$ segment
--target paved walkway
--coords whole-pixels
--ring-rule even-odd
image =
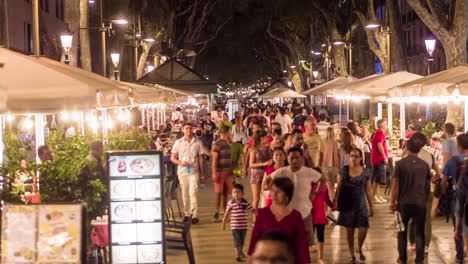
[[[232,238],[230,230],[223,231],[221,227],[221,223],[213,223],[211,220],[213,213],[214,194],[212,185],[208,184],[205,190],[199,191],[200,216],[200,224],[193,226],[192,231],[192,236],[195,252],[196,262],[203,264],[236,263],[235,259],[235,253],[232,242]],[[381,264],[392,263],[396,263],[397,257],[397,244],[395,228],[392,224],[393,222],[393,216],[388,209],[388,204],[376,205],[374,217],[370,219],[370,229],[364,247],[364,251],[367,258],[366,263]],[[433,222],[433,231],[434,235],[432,241],[429,254],[426,263],[432,264],[453,263],[454,257],[454,246],[452,228],[450,224],[445,223],[444,219],[438,218]],[[325,259],[326,263],[349,263],[350,258],[347,247],[346,240],[346,233],[344,228],[333,225],[328,225],[326,229],[325,244]],[[167,263],[174,264],[188,263],[188,259],[185,251],[168,251]],[[312,263],[317,263],[317,258],[316,253],[312,253]],[[246,198],[250,199],[250,189],[246,187]],[[410,259],[414,260],[414,252],[409,252]],[[249,243],[250,235],[249,231],[246,243]]]

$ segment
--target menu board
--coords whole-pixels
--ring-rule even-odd
[[[109,227],[110,241],[110,250],[112,263],[119,264],[147,263],[158,264],[165,262],[164,241],[164,213],[162,171],[162,152],[144,151],[146,152],[107,152],[107,159],[109,174],[109,197],[110,223]]]
[[[84,251],[84,242],[82,238],[83,224],[83,206],[79,204],[20,205],[6,204],[3,210],[2,218],[1,247],[1,263],[9,263],[13,264],[18,263],[82,263]]]

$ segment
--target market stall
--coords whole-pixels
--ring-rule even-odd
[[[345,93],[342,98],[346,99],[348,101],[354,98],[366,98],[371,99],[371,102],[377,102],[377,116],[379,119],[383,117],[382,110],[382,103],[387,102],[388,125],[390,134],[393,135],[392,131],[393,123],[392,125],[393,117],[393,107],[392,102],[388,102],[386,97],[388,89],[392,88],[392,87],[422,78],[422,76],[404,71],[400,71],[395,73],[385,74],[375,74],[351,83],[347,88]],[[403,123],[403,130],[405,129],[404,122]],[[400,123],[402,119],[400,115]]]
[[[394,85],[394,87],[388,90],[388,95],[387,95],[389,102],[400,103],[402,110],[402,117],[400,121],[402,124],[401,136],[404,137],[404,121],[405,104],[416,102],[421,102],[428,105],[431,103],[436,102],[440,104],[445,104],[452,102],[456,104],[464,102],[465,106],[465,130],[468,130],[468,104],[466,99],[468,95],[468,91],[466,88],[466,84],[468,81],[468,65],[463,65],[443,71],[412,81],[398,85]]]

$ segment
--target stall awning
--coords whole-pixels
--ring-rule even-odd
[[[321,94],[326,93],[329,95],[335,94],[339,93],[340,90],[346,89],[347,86],[351,83],[359,79],[356,78],[351,76],[347,76],[349,77],[338,77],[332,80],[325,83],[303,92],[304,95],[317,95]]]
[[[164,63],[135,82],[140,84],[151,85],[159,85],[187,92],[193,94],[214,94],[218,92],[218,88],[216,83],[208,80],[204,77],[187,66],[173,58],[168,60]]]
[[[270,91],[266,93],[259,96],[259,97],[264,98],[270,99],[277,98],[302,98],[307,97],[289,88],[277,88],[275,89]]]
[[[456,86],[459,85],[463,88],[468,81],[468,65],[462,65],[427,76],[413,81],[398,85],[388,90],[388,97],[394,98],[425,97],[435,97],[433,98],[448,96],[452,96]],[[461,89],[461,92],[466,91],[466,89]]]
[[[7,107],[6,111],[17,113],[47,113],[68,110],[76,110],[93,108],[98,107],[108,107],[129,104],[128,93],[128,88],[125,84],[105,78],[99,75],[40,56],[28,56],[4,48],[0,48],[0,62],[4,63],[4,67],[0,70],[2,73],[2,77],[0,81],[6,88],[6,103]]]
[[[386,96],[389,89],[398,85],[402,84],[422,78],[422,76],[404,71],[394,72],[396,73],[384,74],[377,74],[352,82],[347,88],[350,94],[354,96],[367,96],[371,97]]]
[[[133,83],[121,82],[131,88],[131,93],[133,100],[135,101],[131,103],[138,104],[165,103],[170,103],[182,101],[186,101],[187,97],[191,95],[190,93],[177,90],[166,87],[160,85],[148,86],[141,85]]]

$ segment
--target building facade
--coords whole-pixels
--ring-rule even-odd
[[[68,33],[73,35],[73,44],[70,53],[71,64],[76,65],[78,53],[79,33],[79,19],[80,15],[79,0],[39,0],[39,16],[40,50],[41,54],[55,60],[63,60],[63,51],[60,40],[60,35]],[[27,54],[32,54],[33,50],[33,32],[32,9],[32,0],[0,0],[0,45],[15,51]]]
[[[429,56],[427,53],[425,43],[425,39],[432,38],[437,39],[428,28],[421,20],[416,13],[406,2],[406,0],[398,0],[398,5],[400,9],[402,30],[402,39],[407,59],[408,67],[408,71],[417,74],[425,76],[429,73],[439,72],[446,69],[445,57],[443,49],[439,41],[437,40],[435,50],[433,56],[434,61],[428,62]],[[428,70],[428,64],[429,62],[430,70]]]

